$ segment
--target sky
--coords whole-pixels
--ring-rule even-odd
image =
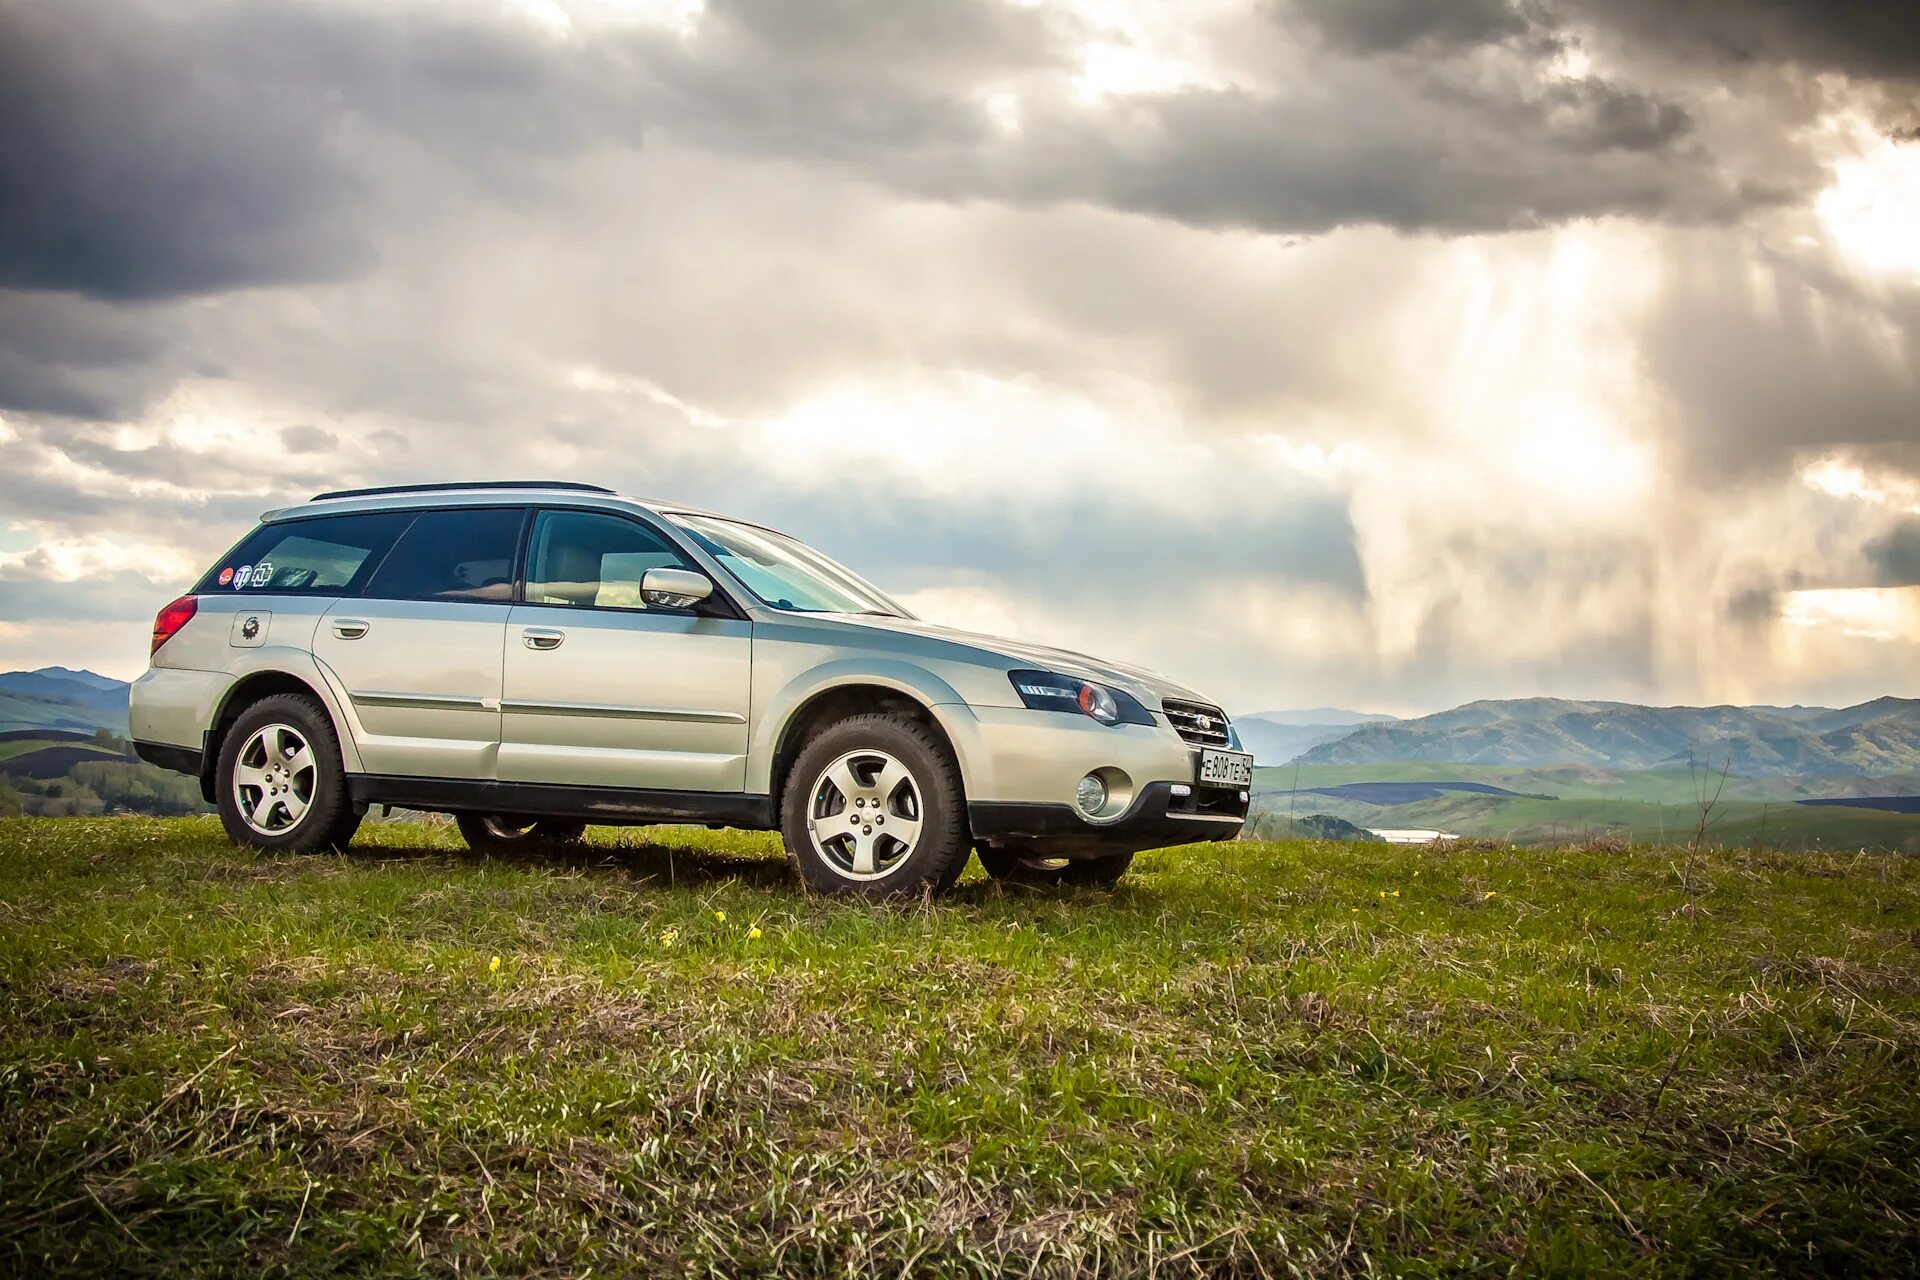
[[[148,623],[265,510],[337,486],[434,479],[565,478],[706,506],[783,528],[861,571],[927,618],[1147,664],[1243,710],[1332,705],[1414,714],[1477,698],[1547,695],[1667,703],[1830,703],[1920,693],[1920,7],[1849,0],[615,0],[0,0],[0,669],[59,663],[129,677],[144,669]]]

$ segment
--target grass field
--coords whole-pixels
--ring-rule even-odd
[[[1912,1276],[1920,1255],[1920,859],[1767,852],[1564,851],[1254,842],[1146,854],[1117,893],[1002,893],[974,871],[945,902],[883,909],[804,897],[766,836],[657,829],[556,861],[475,858],[443,826],[373,824],[348,856],[265,858],[228,847],[211,820],[0,822],[0,1272],[238,1274],[1242,1274],[1820,1271]]]

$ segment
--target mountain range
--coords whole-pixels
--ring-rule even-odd
[[[1396,720],[1394,716],[1321,707],[1309,709],[1260,712],[1235,716],[1234,723],[1244,748],[1254,754],[1258,764],[1276,764],[1290,761],[1311,748],[1338,740],[1350,734],[1356,725]]]
[[[1421,718],[1358,725],[1340,736],[1305,748],[1297,758],[1303,764],[1362,765],[1416,761],[1536,767],[1579,763],[1622,769],[1694,765],[1750,776],[1857,776],[1920,771],[1920,700],[1885,697],[1847,708],[1775,707],[1662,707],[1544,698],[1475,702]]]
[[[1234,719],[1243,743],[1259,764],[1362,765],[1422,761],[1526,767],[1582,765],[1628,770],[1694,764],[1747,776],[1870,776],[1920,772],[1920,699],[1885,697],[1847,708],[1751,706],[1671,707],[1548,698],[1478,701],[1412,720],[1327,707],[1242,714]],[[86,732],[102,728],[124,737],[128,732],[128,683],[91,672],[54,666],[0,674],[0,732],[45,728]]]
[[[87,671],[51,666],[35,670],[0,673],[0,732],[42,728],[81,731],[105,728],[122,737],[129,733],[128,683]]]

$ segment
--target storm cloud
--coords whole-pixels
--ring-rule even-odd
[[[1920,670],[1920,639],[1822,621],[1823,592],[1910,587],[1920,479],[1920,259],[1899,230],[1920,215],[1916,19],[1894,6],[1749,0],[1679,5],[1563,0],[1198,0],[1185,4],[709,0],[705,5],[337,0],[0,0],[0,663],[68,658],[127,669],[142,656],[140,620],[266,508],[344,484],[490,475],[572,475],[758,516],[813,540],[942,621],[1012,630],[1163,666],[1240,704],[1367,702],[1404,709],[1499,693],[1777,701],[1884,692],[1888,670]]]

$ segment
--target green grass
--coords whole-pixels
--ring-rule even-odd
[[[1732,1273],[1757,1268],[1910,1276],[1920,1255],[1920,859],[1731,851],[1703,855],[1255,842],[1146,854],[1117,893],[1002,893],[974,872],[944,902],[883,909],[804,897],[768,837],[658,829],[548,862],[474,857],[443,827],[373,823],[348,856],[269,858],[228,847],[211,820],[0,821],[0,1271],[30,1274],[980,1273],[1423,1274],[1481,1271]]]

